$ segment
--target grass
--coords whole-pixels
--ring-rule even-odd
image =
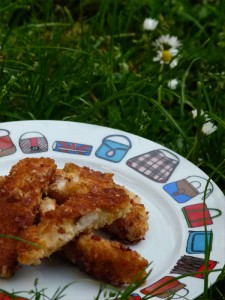
[[[45,119],[75,121],[101,125],[119,129],[150,139],[175,151],[190,160],[209,175],[217,183],[221,190],[225,192],[225,64],[224,56],[225,44],[225,1],[221,0],[188,1],[170,0],[161,2],[156,0],[79,0],[46,0],[0,0],[0,122],[22,120],[40,120]],[[178,64],[172,69],[168,63],[161,64],[153,59],[157,53],[152,43],[165,34],[176,36],[182,44],[177,55]],[[217,281],[200,299],[225,299],[225,276],[223,271]],[[143,20],[150,17],[160,21],[154,31],[143,30]],[[208,119],[217,129],[213,132],[206,134],[201,130]],[[172,79],[176,79],[179,83],[174,90],[167,83]],[[193,118],[192,110],[197,111],[197,116]]]

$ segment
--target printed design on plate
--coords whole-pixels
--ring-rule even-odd
[[[0,300],[12,300],[10,299],[19,300],[29,300],[27,298],[19,297],[13,295],[13,296],[8,295],[10,294],[2,293],[0,291]]]
[[[174,273],[182,275],[189,273],[191,277],[199,278],[203,280],[205,276],[204,271],[208,270],[209,271],[214,269],[218,262],[213,260],[209,260],[207,264],[207,268],[206,269],[205,263],[205,259],[203,258],[186,255],[183,255],[177,262],[177,263],[170,273]]]
[[[211,251],[212,247],[213,236],[213,232],[211,231],[189,231],[189,236],[187,242],[186,252],[189,254],[204,254],[206,250],[206,245],[208,245],[208,250]]]
[[[13,142],[10,136],[10,132],[8,130],[4,129],[0,129],[0,157],[2,157],[10,155],[15,153],[16,151],[16,147]]]
[[[126,162],[128,166],[132,168],[143,175],[154,181],[159,183],[163,183],[167,182],[179,163],[179,158],[173,153],[167,150],[163,149],[157,149],[134,157],[130,159]]]
[[[183,179],[172,182],[167,184],[163,186],[163,188],[173,199],[179,203],[184,203],[190,200],[200,194],[204,195],[203,196],[202,199],[207,198],[213,191],[213,186],[211,182],[206,182],[209,180],[202,177],[193,175],[195,176],[189,176]],[[206,187],[207,185],[207,190],[205,191]]]
[[[36,153],[47,152],[48,150],[48,143],[46,138],[42,133],[33,131],[34,132],[27,132],[22,135],[19,140],[19,145],[21,149],[24,154],[32,154]]]
[[[164,277],[152,284],[142,289],[140,292],[145,295],[157,296],[158,298],[162,298],[177,299],[185,297],[189,292],[190,291],[186,288],[186,284],[183,283],[179,280],[172,276],[164,276]]]
[[[88,156],[91,154],[93,146],[79,143],[64,141],[55,141],[52,147],[53,151],[61,152],[66,153],[72,154],[76,154]]]
[[[194,254],[204,254],[207,248],[210,252],[212,248],[213,234],[212,230],[208,231],[194,231],[190,230],[189,233],[186,246],[186,254],[181,257],[171,271],[170,274],[176,274],[183,275],[189,273],[192,277],[204,279],[204,270],[213,270],[219,262],[210,259],[206,265],[204,258],[192,256]],[[157,149],[136,156],[127,160],[126,165],[148,178],[158,183],[166,183],[174,172],[180,161],[178,157],[172,152],[165,149]],[[213,190],[213,184],[207,179],[197,175],[193,175],[164,185],[163,189],[168,194],[178,203],[184,203],[200,195],[204,200],[212,194]],[[116,163],[119,163],[127,154],[132,146],[131,140],[124,135],[116,134],[105,136],[95,153],[96,157]],[[185,297],[189,292],[186,285],[175,277],[169,275],[163,277],[156,282],[140,290],[140,294],[155,296],[159,298],[164,298],[177,299]],[[213,224],[213,219],[219,217],[222,213],[218,208],[208,208],[206,202],[183,206],[182,211],[189,228],[201,227]],[[44,152],[48,152],[48,142],[45,136],[41,132],[31,131],[23,134],[19,139],[19,145],[23,153],[28,154]],[[87,156],[91,155],[93,149],[92,145],[78,143],[76,142],[55,140],[52,146],[53,151],[65,153],[78,154]],[[0,157],[14,154],[17,150],[10,136],[10,131],[6,129],[0,129]],[[141,296],[135,292],[130,295],[130,299],[135,300],[140,300]],[[9,299],[5,295],[0,293],[0,298]],[[21,300],[26,298],[17,298]]]
[[[183,207],[182,210],[183,213],[187,222],[188,227],[191,228],[199,227],[207,225],[212,225],[213,223],[213,219],[220,216],[222,213],[219,209],[215,208],[208,208],[206,204],[204,203],[196,203],[198,204],[194,204]]]
[[[109,135],[104,138],[103,137],[102,143],[97,150],[95,154],[96,156],[97,157],[111,162],[118,163],[123,159],[128,152],[129,150],[132,146],[132,144],[129,138],[123,135],[117,134],[113,134],[115,135]]]
[[[133,293],[129,296],[129,300],[141,300],[141,296],[137,293]]]

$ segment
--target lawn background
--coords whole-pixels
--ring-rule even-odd
[[[163,1],[151,0],[104,0],[75,1],[53,0],[28,1],[24,0],[12,1],[0,0],[0,122],[23,120],[62,120],[89,123],[120,129],[154,141],[171,149],[190,160],[210,176],[217,183],[221,190],[225,192],[225,52],[225,0],[182,1],[174,0]],[[170,68],[169,64],[162,64],[153,61],[157,51],[152,44],[158,37],[167,34],[176,36],[182,44],[179,54],[179,62],[175,68]],[[225,282],[223,272],[217,283],[201,299],[225,299]],[[150,17],[159,21],[157,28],[151,32],[143,29],[144,19]],[[202,133],[202,126],[208,118],[218,129],[209,135]],[[168,88],[168,82],[172,79],[178,79],[177,89]],[[197,117],[193,118],[192,110],[197,110]],[[207,115],[200,115],[202,110]]]

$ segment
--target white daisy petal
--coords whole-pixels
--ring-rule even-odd
[[[179,48],[181,46],[181,42],[178,40],[176,36],[171,36],[169,40],[169,45],[170,43],[171,47],[175,48]]]
[[[204,115],[206,123],[208,121],[210,121],[210,117],[206,114]]]
[[[202,131],[205,135],[209,135],[213,133],[213,132],[217,130],[217,126],[210,121],[206,122],[204,125],[203,123]]]
[[[176,79],[173,79],[169,80],[167,85],[171,90],[175,90],[177,88],[179,81]]]
[[[155,30],[158,24],[158,21],[154,19],[150,18],[146,18],[144,21],[143,25],[143,29],[146,30],[151,31]]]
[[[169,50],[171,54],[173,57],[177,55],[179,51],[177,50],[179,49],[174,48],[170,48]]]
[[[194,120],[197,116],[197,109],[193,109],[195,110],[192,110],[192,116]]]
[[[194,120],[197,116],[197,109],[193,109],[195,110],[192,110],[192,115]],[[206,113],[201,109],[200,114],[202,116]]]
[[[170,63],[170,68],[175,68],[176,67],[178,63],[178,59],[173,59]]]
[[[157,56],[155,56],[154,58],[153,56],[153,61],[155,61],[156,62],[161,60],[161,58]]]

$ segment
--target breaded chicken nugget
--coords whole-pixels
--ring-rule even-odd
[[[126,187],[121,187],[113,181],[113,174],[106,173],[102,173],[98,171],[94,171],[86,167],[80,167],[72,163],[67,163],[63,169],[57,169],[52,183],[49,187],[48,193],[50,197],[55,198],[58,203],[62,203],[76,192],[80,194],[85,194],[92,190],[96,191],[105,187],[109,188],[118,187],[123,188],[132,200],[132,204],[131,211],[122,218],[117,220],[110,225],[105,228],[106,231],[112,234],[117,238],[125,242],[134,244],[145,238],[145,235],[148,230],[148,213],[146,210],[139,197],[125,188]]]
[[[61,255],[66,257],[68,260],[77,265],[84,271],[98,279],[111,284],[123,284],[130,283],[134,278],[137,280],[141,280],[146,274],[145,268],[147,267],[147,261],[136,252],[126,247],[118,242],[106,240],[92,233],[83,233],[73,240],[64,246],[60,253]],[[47,197],[42,200],[40,208],[42,218],[47,211],[54,210],[56,206],[55,200]],[[127,262],[132,258],[132,264]],[[123,271],[120,270],[122,265]],[[79,255],[81,251],[83,255]]]
[[[128,284],[135,280],[140,281],[147,274],[146,269],[148,265],[148,261],[135,251],[134,251],[118,242],[106,240],[96,235],[90,233],[88,234],[83,234],[66,245],[62,250],[62,254],[70,261],[78,266],[79,268],[95,278],[114,285],[119,285]]]
[[[45,213],[51,210],[55,210],[56,208],[56,200],[51,198],[47,196],[45,197],[44,197],[41,201],[39,209],[39,219],[42,219],[44,217]]]
[[[4,176],[0,176],[0,189],[2,187],[5,181],[5,177]]]
[[[115,221],[110,225],[106,225],[103,229],[107,232],[111,234],[115,238],[124,242],[125,243],[135,244],[139,242],[144,239],[145,235],[149,228],[148,223],[148,213],[145,208],[143,204],[137,203],[135,201],[131,201],[132,205],[132,207],[129,213],[124,217],[120,218]]]
[[[93,191],[86,194],[75,194],[64,203],[60,205],[56,205],[55,210],[50,210],[45,212],[38,225],[31,226],[25,230],[23,232],[21,236],[25,239],[40,245],[41,248],[37,248],[27,243],[19,243],[17,248],[18,252],[18,261],[23,264],[39,264],[43,257],[49,256],[84,231],[99,228],[114,221],[129,212],[131,204],[128,196],[122,188],[102,188],[101,191]]]
[[[5,235],[11,235],[19,237],[22,230],[27,227],[33,224],[39,209],[39,206],[43,193],[45,193],[50,182],[53,174],[56,168],[56,166],[53,160],[48,158],[27,158],[20,161],[15,165],[12,168],[8,176],[4,176],[4,181],[0,188],[0,234]],[[0,277],[10,277],[14,272],[17,265],[17,253],[16,248],[17,240],[10,238],[6,238],[0,237]]]
[[[84,194],[88,193],[92,191],[95,192],[100,189],[105,188],[111,188],[118,187],[113,180],[113,174],[108,173],[104,173],[97,171],[92,170],[87,167],[80,167],[75,164],[71,163],[66,163],[63,169],[57,169],[52,183],[50,185],[48,191],[48,195],[52,198],[56,199],[58,203],[63,203],[70,197],[75,193],[80,194]]]

